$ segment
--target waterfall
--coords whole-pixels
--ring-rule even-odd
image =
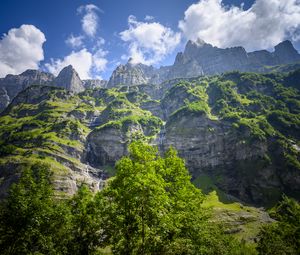
[[[92,127],[90,128],[97,126],[98,122],[97,124],[97,118],[99,117],[95,116],[93,118],[92,116],[90,123],[89,122],[89,127]]]
[[[166,132],[165,125],[161,128],[161,130],[159,134],[158,141],[160,150],[162,150],[163,152],[164,148],[164,144]]]

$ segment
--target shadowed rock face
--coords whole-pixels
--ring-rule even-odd
[[[280,43],[276,46],[275,45],[275,50],[273,54],[277,60],[279,64],[284,64],[293,63],[299,61],[300,61],[300,56],[297,51],[293,46],[293,44],[289,41],[287,40]]]

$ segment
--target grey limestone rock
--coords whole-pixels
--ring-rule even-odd
[[[109,81],[97,79],[88,79],[86,80],[82,80],[84,88],[86,89],[90,89],[105,88],[107,86],[107,82]]]
[[[66,89],[67,90],[77,93],[81,92],[85,89],[83,83],[80,78],[78,74],[71,64],[61,70],[59,74],[54,80],[52,84],[53,85],[58,87],[62,87]]]

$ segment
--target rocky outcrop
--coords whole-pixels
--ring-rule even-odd
[[[5,114],[10,111],[10,109],[19,104],[37,104],[43,101],[43,100],[47,100],[51,98],[51,91],[55,91],[59,90],[55,87],[51,86],[40,86],[36,85],[38,86],[31,86],[20,92],[12,101],[2,114],[4,115]],[[55,94],[59,97],[65,98],[63,99],[67,100],[70,98],[71,94],[61,89],[61,93],[57,93]]]
[[[221,49],[213,46],[201,40],[194,42],[189,40],[184,51],[181,56],[178,55],[174,64],[174,69],[171,69],[169,76],[171,78],[183,77],[182,74],[180,77],[176,72],[176,70],[181,69],[181,65],[185,71],[191,65],[193,70],[189,70],[188,75],[184,77],[198,76],[202,74],[210,75],[215,74],[219,74],[230,70],[234,70],[238,69],[247,64],[247,54],[244,48],[240,47],[237,47],[225,49]]]
[[[132,63],[132,59],[128,59],[130,60],[124,65],[119,65],[113,72],[109,80],[107,87],[109,88],[119,86],[131,86],[143,84],[159,84],[168,78],[167,77],[170,67],[166,66],[158,69],[152,66],[148,66],[143,64],[136,64]]]
[[[129,123],[124,127],[117,125],[107,125],[97,130],[97,129],[90,133],[87,140],[87,162],[93,166],[98,167],[108,166],[106,165],[114,166],[115,162],[128,153],[127,148],[131,140],[133,135],[137,133],[143,133],[143,130],[140,124],[134,123]]]
[[[7,154],[4,150],[0,150],[1,159],[0,168],[0,179],[4,180],[0,185],[0,199],[5,196],[8,188],[11,184],[17,180],[19,172],[23,167],[32,164],[36,162],[49,163],[54,173],[53,178],[53,182],[56,190],[70,195],[75,193],[78,187],[82,183],[86,183],[95,191],[102,187],[103,175],[103,171],[83,162],[86,153],[84,145],[86,138],[86,134],[79,123],[85,123],[84,118],[77,119],[73,112],[80,100],[73,92],[67,91],[65,89],[52,86],[30,86],[18,94],[1,114],[0,117],[7,115],[13,115],[16,121],[14,122],[9,122],[8,126],[18,122],[14,127],[15,132],[26,133],[30,138],[23,136],[23,137],[8,141],[2,132],[0,136],[3,148],[8,145],[14,148],[15,146],[24,147],[28,154],[28,157],[22,157],[18,160],[14,160],[13,155]],[[29,135],[34,130],[43,130],[42,135],[38,137]],[[69,102],[67,109],[60,108],[65,102]],[[52,150],[50,146],[55,146],[59,150]],[[36,146],[27,146],[29,142]],[[68,142],[60,142],[60,139],[67,141]],[[72,98],[74,104],[70,103]],[[21,120],[21,125],[17,120]]]
[[[106,81],[96,80],[88,80],[84,82],[80,80],[80,78],[78,74],[71,65],[66,67],[61,71],[57,77],[49,73],[36,70],[27,70],[19,75],[8,75],[4,78],[0,78],[0,113],[9,104],[18,93],[30,86],[33,85],[52,86],[61,87],[73,92],[77,93],[83,91],[85,87],[90,88],[103,87],[106,85]]]
[[[94,79],[90,79],[86,80],[82,80],[84,88],[87,89],[92,89],[105,88],[107,85],[108,81],[104,80]]]
[[[85,88],[78,74],[74,68],[73,69],[72,65],[69,65],[61,70],[57,77],[54,80],[52,84],[53,85],[58,87],[62,87],[66,89],[67,90],[77,93],[82,92]]]
[[[293,45],[290,41],[287,40],[280,43],[276,46],[275,45],[275,50],[273,54],[276,59],[277,59],[279,65],[280,64],[285,64],[294,63],[300,61],[300,56],[296,49],[295,49]]]
[[[117,86],[127,85],[134,85],[143,84],[147,83],[149,79],[147,77],[143,70],[139,67],[142,65],[133,65],[129,63],[125,64],[127,65],[119,65],[113,72],[110,78],[107,86],[109,88]]]

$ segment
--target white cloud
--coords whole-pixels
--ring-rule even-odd
[[[81,79],[90,79],[94,78],[101,79],[100,73],[106,70],[106,68],[108,61],[106,58],[108,52],[103,50],[102,48],[106,41],[101,37],[96,36],[98,25],[98,17],[97,12],[101,10],[96,6],[92,4],[87,4],[89,5],[80,6],[77,10],[79,14],[83,14],[81,21],[84,34],[78,36],[70,35],[65,42],[74,49],[78,48],[76,51],[74,50],[68,55],[60,59],[51,59],[49,63],[45,64],[45,68],[54,75],[58,75],[59,73],[65,66],[72,65],[73,67],[78,73]],[[93,42],[93,47],[87,49],[85,45],[87,39],[91,38]]]
[[[42,49],[43,44],[46,40],[45,36],[39,29],[32,25],[23,25],[19,28],[13,28],[9,30],[7,34],[4,34],[0,41],[0,77],[3,77],[8,74],[18,74],[28,69],[37,69],[40,61],[44,60],[43,47]]]
[[[179,22],[179,26],[186,38],[194,40],[200,38],[216,46],[223,47],[227,47],[240,45],[244,46],[247,50],[270,48],[277,44],[281,41],[288,38],[294,40],[299,40],[300,18],[300,0],[256,0],[250,9],[244,11],[243,6],[239,7],[230,7],[222,5],[222,0],[202,0],[197,3],[190,6],[185,12],[184,19]]]
[[[72,65],[78,73],[81,79],[89,79],[97,77],[101,77],[95,72],[101,72],[105,70],[107,64],[107,60],[105,58],[107,52],[100,49],[95,52],[94,54],[90,52],[85,48],[84,48],[79,51],[73,51],[67,56],[62,59],[55,59],[57,60],[51,59],[50,63],[44,64],[47,70],[57,76],[59,73],[65,66]]]
[[[90,78],[90,71],[92,64],[92,54],[89,52],[85,48],[81,50],[76,52],[72,51],[70,55],[67,56],[62,59],[51,59],[51,63],[49,63],[45,64],[45,65],[49,72],[53,73],[54,75],[58,75],[58,74],[65,66],[72,65],[78,73],[81,79],[86,79]]]
[[[106,58],[104,57],[106,56],[108,52],[101,49],[98,49],[93,55],[93,67],[95,72],[101,72],[105,70],[108,62]]]
[[[128,56],[123,56],[122,58],[130,57],[133,59],[133,63],[142,63],[148,65],[158,63],[166,56],[174,50],[179,43],[181,38],[179,33],[175,33],[169,28],[164,26],[157,22],[141,22],[137,21],[136,17],[132,15],[128,17],[128,23],[129,27],[127,30],[120,32],[121,39],[125,42],[129,44],[129,49]]]
[[[83,44],[84,37],[80,35],[78,36],[74,36],[72,33],[65,41],[66,44],[72,48],[78,48],[84,45]]]
[[[94,37],[96,34],[98,26],[98,18],[97,11],[101,10],[97,7],[98,6],[91,4],[87,4],[89,5],[81,6],[77,9],[79,13],[83,13],[84,15],[82,19],[81,18],[82,28],[83,30],[86,35],[90,37]]]
[[[147,15],[145,17],[145,21],[153,21],[155,18],[153,16]]]

